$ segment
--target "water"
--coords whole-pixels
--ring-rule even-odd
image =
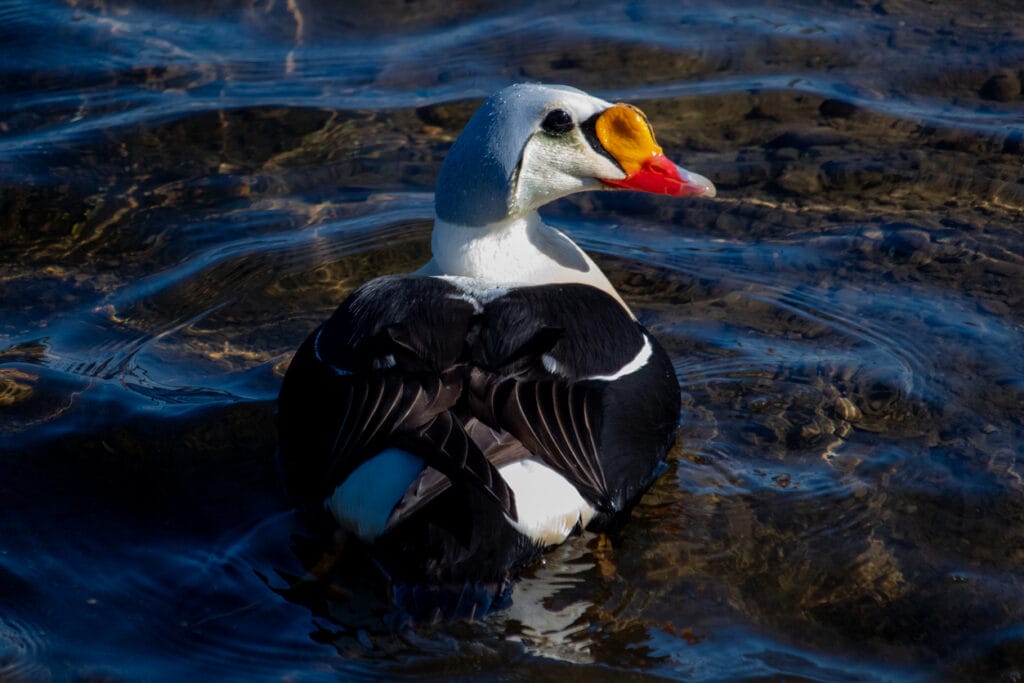
[[[4,680],[339,680],[376,678],[584,680],[661,677],[689,680],[1018,680],[1024,672],[1024,140],[1024,11],[1008,3],[846,2],[505,4],[365,3],[356,9],[325,2],[173,2],[13,0],[0,6],[0,674]],[[675,200],[624,193],[581,196],[551,205],[545,215],[589,250],[671,353],[683,388],[680,441],[670,466],[625,527],[609,536],[584,535],[554,552],[516,587],[513,607],[480,623],[396,625],[378,588],[324,569],[334,562],[290,513],[274,472],[273,402],[291,352],[353,286],[378,274],[411,270],[428,258],[433,181],[446,148],[483,96],[517,79],[564,82],[644,107],[669,155],[717,182],[716,200]]]

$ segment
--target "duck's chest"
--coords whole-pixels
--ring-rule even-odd
[[[434,260],[439,274],[467,277],[494,283],[527,283],[535,285],[572,282],[590,285],[607,292],[621,302],[613,287],[598,267],[576,244],[560,232],[540,222],[539,217],[530,217],[482,227],[467,227],[436,221],[432,239]]]

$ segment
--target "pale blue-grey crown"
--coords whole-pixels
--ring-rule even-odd
[[[538,127],[546,108],[559,92],[582,93],[573,87],[533,84],[517,84],[505,88],[491,96],[474,114],[447,154],[439,175],[435,197],[436,217],[446,222],[469,226],[480,226],[504,219],[508,215],[515,176],[526,144]]]

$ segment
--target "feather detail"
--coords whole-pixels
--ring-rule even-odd
[[[492,375],[475,369],[471,376],[471,390],[468,394],[471,410],[491,427],[506,431],[523,443],[526,449],[574,485],[587,500],[603,510],[609,503],[609,494],[597,447],[597,437],[601,424],[601,390],[579,384],[571,384],[555,380],[521,381],[511,378],[495,381]]]

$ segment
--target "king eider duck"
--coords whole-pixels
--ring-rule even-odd
[[[582,528],[599,528],[621,516],[653,482],[674,439],[680,406],[678,381],[666,352],[640,323],[597,265],[568,236],[542,222],[537,208],[578,191],[621,188],[675,196],[714,196],[715,188],[708,179],[678,167],[664,155],[643,112],[631,105],[610,103],[569,87],[518,83],[491,96],[472,117],[444,159],[437,184],[431,260],[415,274],[379,277],[357,288],[300,347],[286,372],[279,398],[279,459],[288,492],[308,510],[328,514],[339,527],[358,538],[396,587],[506,587],[517,570]]]

